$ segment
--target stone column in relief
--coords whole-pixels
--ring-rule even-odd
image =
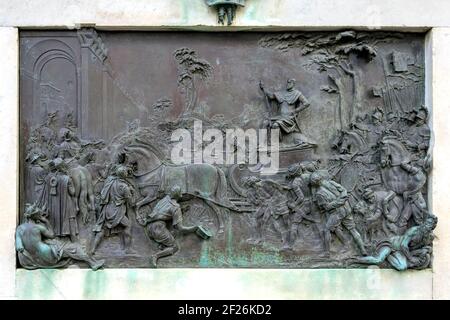
[[[107,57],[107,50],[105,45],[100,37],[94,29],[90,28],[86,28],[78,31],[78,35],[81,47],[81,81],[82,85],[81,92],[81,123],[80,132],[83,138],[93,138],[85,136],[89,133],[96,137],[100,136],[103,133],[102,126],[97,125],[103,120],[104,115],[102,111],[104,108],[103,101],[106,97],[103,95],[104,85],[104,63]],[[98,92],[102,92],[99,96]]]

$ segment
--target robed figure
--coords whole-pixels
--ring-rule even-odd
[[[54,235],[58,237],[70,237],[72,241],[76,241],[79,233],[77,219],[77,211],[74,197],[75,191],[74,185],[72,179],[67,173],[65,163],[62,159],[57,158],[49,162],[49,167],[50,171],[46,177],[44,186],[38,204],[46,210],[49,215],[49,222],[53,229]]]
[[[33,203],[38,201],[42,193],[45,186],[45,181],[47,174],[46,168],[44,168],[45,164],[45,155],[39,152],[33,152],[27,156],[26,160],[28,163],[27,169],[27,173],[28,181],[31,181],[31,186],[27,187],[25,191],[27,201]]]

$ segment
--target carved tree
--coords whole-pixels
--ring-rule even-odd
[[[330,81],[333,87],[327,86],[321,89],[327,92],[339,94],[338,116],[341,130],[347,129],[348,125],[353,122],[358,113],[362,111],[361,104],[363,92],[361,82],[360,71],[353,62],[360,60],[370,63],[377,55],[376,45],[381,42],[388,42],[395,38],[401,37],[401,35],[382,33],[376,34],[362,33],[358,33],[354,31],[347,31],[343,32],[331,34],[327,33],[311,34],[293,33],[277,35],[270,35],[259,40],[262,47],[274,48],[283,52],[294,50],[299,50],[300,54],[311,56],[310,61],[305,65],[308,67],[316,66],[320,72],[327,72]],[[347,86],[350,81],[351,87]]]
[[[178,83],[183,89],[185,96],[185,109],[184,113],[187,114],[191,113],[197,105],[198,99],[198,88],[201,83],[206,81],[212,76],[212,66],[205,60],[198,57],[196,52],[189,48],[179,48],[174,53],[174,57],[178,64],[178,70],[179,74],[178,79]]]

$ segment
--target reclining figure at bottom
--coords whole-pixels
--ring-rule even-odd
[[[80,244],[76,242],[63,241],[56,238],[52,228],[43,210],[36,205],[27,204],[25,212],[25,217],[26,221],[17,227],[16,234],[16,248],[21,266],[31,270],[41,268],[52,268],[65,267],[73,260],[81,261],[86,263],[95,271],[103,266],[105,260],[97,260],[87,255],[87,254]]]

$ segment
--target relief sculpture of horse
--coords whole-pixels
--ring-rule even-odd
[[[401,142],[395,137],[386,136],[388,137],[383,138],[381,142],[381,169],[383,182],[387,188],[393,191],[397,194],[402,195],[406,192],[410,194],[417,192],[422,189],[425,184],[427,179],[426,172],[421,168],[417,167],[418,171],[413,174],[407,171],[402,164],[407,164],[411,163],[411,155],[402,142]]]
[[[363,158],[369,153],[367,141],[361,134],[353,130],[348,131],[341,131],[334,142],[334,148],[340,153],[333,160],[334,163],[330,169],[330,173],[336,180],[340,182],[353,197],[356,195],[355,190],[357,186],[361,184],[362,179],[366,178],[367,164],[366,165],[367,159]],[[357,201],[351,198],[350,202]]]
[[[136,211],[139,216],[141,208],[152,203],[169,192],[172,187],[176,185],[180,187],[183,195],[182,199],[187,201],[194,198],[202,200],[215,214],[219,232],[223,232],[224,225],[223,220],[223,215],[230,210],[235,211],[240,211],[229,200],[227,194],[227,181],[224,172],[219,168],[209,164],[197,164],[175,165],[169,163],[163,160],[163,155],[153,147],[147,144],[135,143],[124,148],[129,160],[133,162],[138,168],[134,175],[135,181],[143,198],[138,201],[136,205]]]
[[[393,191],[396,195],[395,199],[400,206],[396,209],[399,211],[392,214],[399,217],[397,224],[402,230],[405,230],[409,219],[413,214],[416,223],[420,223],[426,210],[426,203],[423,197],[422,192],[427,180],[426,168],[429,164],[430,159],[425,159],[426,164],[425,168],[419,166],[412,163],[410,153],[399,139],[395,137],[387,136],[382,139],[380,143],[381,157],[381,173],[383,182],[386,188]]]

